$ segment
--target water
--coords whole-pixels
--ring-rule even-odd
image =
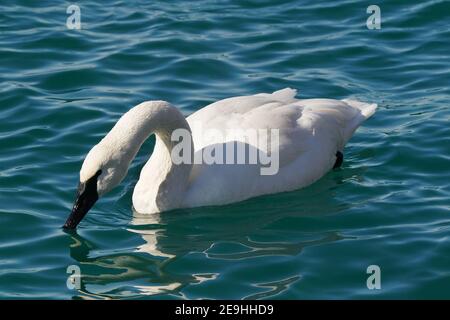
[[[235,299],[450,298],[450,224],[449,207],[450,111],[450,48],[449,1],[425,1],[417,5],[405,0],[381,3],[381,30],[368,30],[366,24],[368,2],[249,1],[104,1],[80,1],[82,30],[66,29],[68,2],[46,1],[20,1],[0,3],[0,298],[99,298],[162,298],[166,299],[231,298]],[[122,184],[95,205],[75,234],[60,230],[72,206],[79,170],[86,153],[112,126],[121,114],[144,100],[159,99],[169,100],[187,115],[209,103],[225,97],[272,91],[288,86],[299,89],[301,97],[355,98],[380,104],[377,114],[360,128],[345,149],[344,166],[306,189],[258,198],[227,206],[183,210],[151,217],[136,216],[131,209],[131,194],[141,169],[153,147],[153,139],[146,143]],[[80,267],[83,276],[80,290],[68,290],[66,268],[72,264]],[[381,269],[381,290],[367,290],[367,266],[378,265]]]

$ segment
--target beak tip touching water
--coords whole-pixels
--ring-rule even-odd
[[[98,199],[96,191],[94,194],[88,194],[84,193],[79,195],[76,200],[72,210],[63,227],[65,229],[75,229]]]
[[[66,221],[62,227],[63,229],[68,230],[72,230],[76,229],[76,228],[78,224],[72,218],[73,213],[71,213],[69,217]]]
[[[77,197],[71,212],[64,225],[63,224],[63,229],[67,230],[71,230],[75,229],[82,220],[87,213],[99,198],[97,191],[97,180],[98,174],[93,177],[85,183],[80,183],[78,190]]]
[[[98,198],[96,194],[91,196],[84,194],[80,194],[77,198],[74,205],[72,210],[63,227],[63,228],[67,230],[71,230],[75,229],[82,220],[87,213],[97,200]]]

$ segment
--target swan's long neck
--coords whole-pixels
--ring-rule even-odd
[[[120,165],[128,167],[147,138],[154,133],[156,137],[156,142],[153,154],[142,170],[140,177],[133,194],[133,204],[136,210],[141,213],[149,213],[169,210],[177,207],[183,199],[185,190],[187,186],[192,165],[187,163],[174,164],[171,157],[172,150],[177,142],[171,140],[172,132],[177,129],[184,129],[191,133],[189,125],[184,117],[178,109],[163,101],[152,101],[142,103],[127,112],[122,117],[104,139],[119,156]],[[193,143],[191,135],[189,135],[190,140],[191,152],[193,151]]]

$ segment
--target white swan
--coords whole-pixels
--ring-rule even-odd
[[[156,134],[156,143],[152,156],[143,168],[133,194],[133,205],[136,211],[142,213],[155,213],[183,207],[193,207],[209,205],[220,205],[239,201],[260,195],[293,190],[306,186],[317,180],[342,160],[343,147],[361,123],[375,112],[377,105],[350,100],[314,99],[295,99],[296,90],[287,88],[273,93],[229,98],[213,103],[185,118],[178,109],[163,101],[150,101],[141,103],[124,114],[108,134],[88,153],[81,168],[78,195],[71,213],[64,226],[70,229],[75,228],[98,198],[119,184],[127,174],[128,168],[144,141],[152,134]],[[261,175],[261,164],[207,164],[175,163],[170,156],[177,143],[170,138],[176,129],[183,129],[193,133],[190,138],[196,155],[212,145],[223,146],[230,142],[220,135],[205,137],[203,133],[211,128],[221,134],[228,130],[251,129],[278,129],[279,170],[275,175]],[[250,149],[258,145],[256,139],[247,137],[246,144]],[[198,129],[199,122],[203,130]]]

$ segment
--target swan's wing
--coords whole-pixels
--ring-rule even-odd
[[[296,90],[288,88],[269,94],[264,93],[248,96],[234,97],[218,101],[203,108],[188,117],[187,120],[192,130],[195,150],[197,151],[211,144],[224,143],[231,141],[241,141],[239,137],[243,131],[250,130],[280,129],[280,146],[293,146],[292,150],[301,150],[299,144],[303,139],[295,139],[294,132],[301,130],[296,121],[301,117],[302,111],[302,107],[292,107],[291,104],[297,101],[295,98]],[[245,141],[251,145],[257,146],[258,142],[255,137],[250,135]],[[287,153],[284,159],[288,160]],[[291,155],[295,156],[295,152]]]
[[[210,122],[213,121],[215,127],[222,127],[220,121],[227,117],[238,117],[246,114],[250,111],[268,104],[273,103],[277,105],[285,105],[297,101],[295,98],[297,91],[289,88],[285,88],[271,94],[263,93],[247,96],[232,97],[215,102],[199,110],[191,115],[187,119],[190,124],[194,124],[197,122],[208,125],[208,127],[213,127]]]
[[[271,94],[263,94],[225,99],[212,104],[200,110],[187,118],[192,130],[195,149],[197,153],[212,145],[225,144],[233,139],[229,133],[236,130],[259,129],[277,129],[279,134],[279,169],[277,175],[261,176],[260,166],[250,165],[195,165],[191,179],[192,183],[186,205],[196,206],[211,203],[229,203],[262,194],[293,190],[311,183],[327,172],[334,165],[336,151],[341,150],[356,128],[375,111],[376,106],[352,101],[343,101],[328,99],[316,99],[298,100],[294,99],[295,91],[291,89],[284,89]],[[257,140],[247,135],[245,142],[252,146],[258,146]],[[214,131],[218,134],[205,134]]]
[[[325,143],[334,146],[330,150],[334,156],[336,149],[341,151],[358,126],[375,112],[376,104],[368,104],[352,100],[316,99],[309,99],[301,100],[295,99],[296,90],[287,88],[270,94],[263,93],[254,95],[229,98],[211,104],[189,116],[187,120],[192,130],[195,150],[200,150],[209,145],[238,140],[257,147],[258,143],[254,136],[246,136],[247,140],[235,139],[242,131],[275,129],[279,130],[280,166],[286,165],[300,156],[302,152],[316,148],[318,143],[325,149]]]

